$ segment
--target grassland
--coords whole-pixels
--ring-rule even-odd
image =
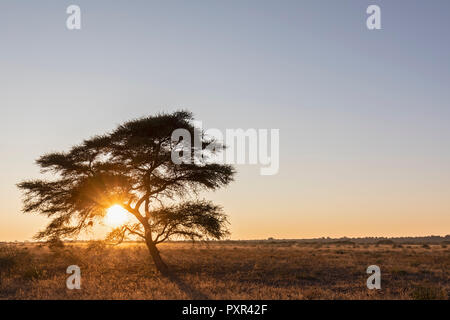
[[[158,275],[150,261],[146,248],[140,244],[124,244],[117,246],[106,246],[99,242],[78,244],[67,244],[62,248],[50,248],[41,244],[9,244],[0,246],[0,299],[450,299],[450,283],[449,279],[450,251],[445,245],[397,245],[313,244],[256,242],[226,243],[175,243],[161,244],[160,249],[163,257],[174,274],[168,278]],[[374,264],[381,268],[382,290],[368,290],[366,286],[366,267]],[[78,265],[81,269],[82,277],[81,290],[67,290],[66,285],[66,268],[70,265]]]

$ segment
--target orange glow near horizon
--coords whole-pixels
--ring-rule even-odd
[[[129,218],[128,215],[128,211],[126,210],[121,206],[116,204],[107,209],[107,213],[104,219],[105,222],[108,226],[116,228],[123,225],[128,222]]]

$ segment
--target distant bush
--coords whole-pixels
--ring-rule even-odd
[[[1,250],[0,253],[0,272],[1,274],[6,273],[10,273],[11,269],[15,267],[13,266],[16,266],[18,262],[15,255],[12,255],[5,252],[7,250]]]
[[[354,246],[355,244],[356,243],[348,240],[339,240],[337,241],[330,242],[333,244],[338,245],[350,245]]]
[[[426,244],[424,244],[423,243],[422,248],[429,249],[431,248],[430,245]]]
[[[34,280],[43,279],[47,275],[47,271],[43,269],[38,268],[35,264],[31,264],[24,266],[25,267],[21,274],[22,279],[30,281],[30,280]]]
[[[62,240],[58,238],[53,238],[47,241],[47,245],[48,245],[50,249],[60,249],[64,247],[64,244]]]
[[[0,249],[0,275],[8,275],[17,270],[21,269],[25,266],[31,263],[32,259],[30,255],[27,250],[22,249],[18,249],[17,247],[6,246],[2,246]]]
[[[89,241],[87,248],[88,251],[92,251],[99,252],[103,251],[106,247],[106,243],[104,241],[94,240],[93,241]]]
[[[387,239],[382,240],[377,241],[377,243],[375,244],[382,245],[391,245],[395,244],[394,241]]]

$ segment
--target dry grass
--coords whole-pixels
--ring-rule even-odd
[[[49,248],[35,244],[0,246],[0,299],[448,299],[450,295],[449,268],[450,250],[440,245],[431,245],[429,249],[418,245],[393,246],[389,245],[352,245],[340,244],[326,245],[316,244],[308,245],[273,243],[244,243],[212,243],[208,244],[172,243],[160,245],[163,258],[167,261],[174,275],[170,278],[159,276],[150,263],[146,248],[139,244],[126,244],[115,247],[106,247],[99,243],[67,245],[63,248]],[[366,267],[373,264],[379,265],[382,273],[382,290],[368,290],[366,286]],[[82,289],[73,291],[66,289],[66,268],[73,264],[80,266],[82,274]]]

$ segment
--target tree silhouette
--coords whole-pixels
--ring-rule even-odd
[[[235,171],[231,165],[211,163],[211,156],[225,147],[222,144],[202,134],[192,125],[193,117],[189,111],[178,111],[170,114],[161,114],[126,122],[110,133],[85,140],[82,144],[72,147],[69,152],[53,153],[42,155],[36,162],[41,168],[42,173],[53,173],[55,178],[51,180],[44,179],[23,181],[17,185],[24,193],[23,212],[34,212],[50,217],[51,221],[44,230],[35,235],[36,239],[48,239],[75,238],[81,231],[91,228],[104,217],[107,209],[115,204],[119,204],[137,219],[133,222],[116,228],[108,235],[107,239],[121,242],[128,237],[141,238],[146,244],[157,269],[164,274],[169,270],[161,257],[156,245],[166,240],[181,238],[192,240],[210,238],[219,239],[228,234],[226,217],[220,207],[208,201],[198,199],[198,192],[202,190],[213,190],[226,185],[232,181]],[[199,147],[182,140],[174,141],[171,133],[176,129],[185,129],[193,136],[198,135],[202,149],[209,147],[210,153],[203,153],[202,157],[195,159]],[[182,146],[190,161],[177,164],[172,161],[172,152],[178,152]]]

